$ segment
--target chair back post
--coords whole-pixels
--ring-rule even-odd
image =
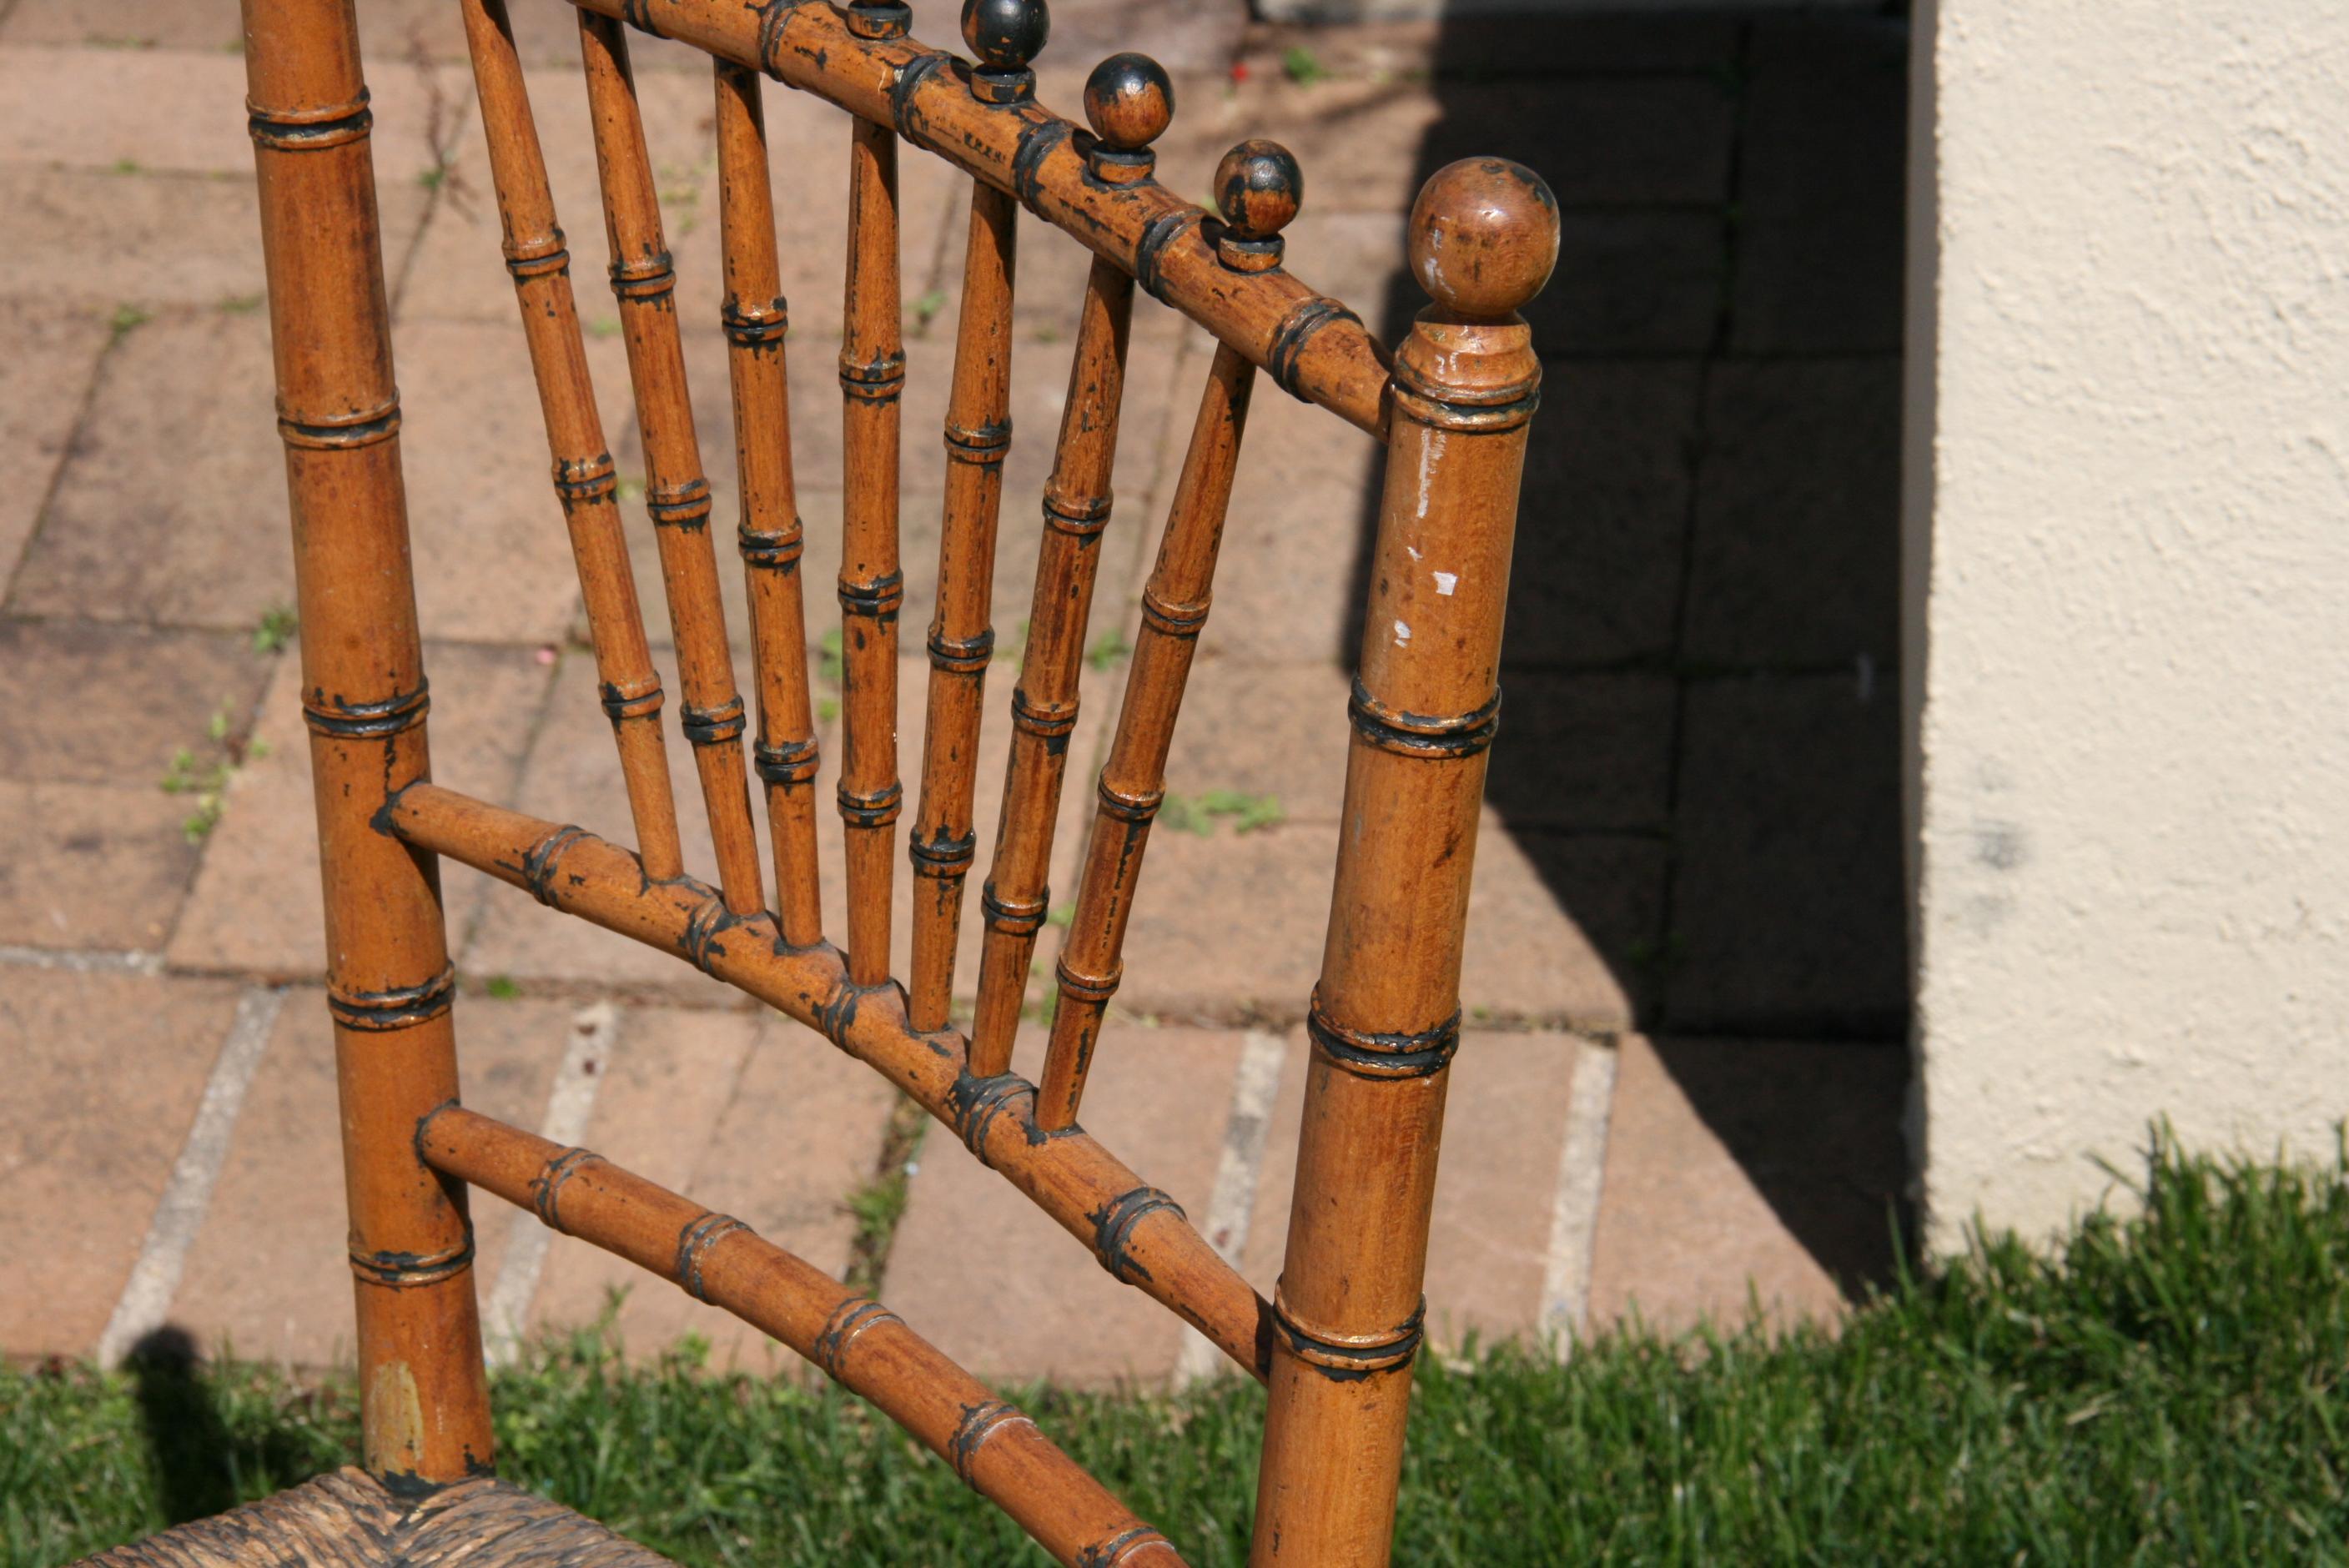
[[[1498,710],[1496,672],[1522,465],[1541,373],[1527,325],[1515,314],[1547,281],[1559,243],[1556,201],[1537,175],[1504,160],[1470,160],[1439,170],[1421,191],[1409,227],[1412,269],[1433,298],[1394,357],[1385,480],[1358,671],[1336,880],[1321,973],[1308,1017],[1312,1046],[1284,1269],[1275,1297],[1270,1392],[1251,1563],[1380,1565],[1389,1561],[1413,1357],[1423,1338],[1423,1280],[1448,1071],[1458,1040],[1461,952],[1483,782]]]
[[[250,114],[269,288],[280,428],[285,445],[301,634],[303,701],[310,736],[323,861],[329,1006],[335,1034],[357,1311],[365,1466],[391,1485],[447,1483],[490,1469],[492,1447],[471,1267],[472,1240],[462,1184],[429,1171],[416,1147],[421,1119],[459,1093],[450,1006],[455,984],[446,950],[436,860],[376,826],[389,796],[429,773],[424,720],[427,701],[413,592],[367,108],[352,0],[243,0]]]

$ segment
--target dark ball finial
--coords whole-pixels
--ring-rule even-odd
[[[1169,127],[1174,109],[1173,85],[1165,70],[1149,56],[1124,51],[1103,59],[1091,73],[1084,87],[1083,102],[1087,119],[1103,148],[1121,153],[1141,152]]]
[[[1003,72],[1024,70],[1044,47],[1050,33],[1050,15],[1045,0],[966,0],[961,14],[962,36],[982,67]]]
[[[1506,318],[1533,298],[1551,275],[1559,250],[1559,218],[1556,197],[1538,175],[1512,160],[1485,158],[1458,160],[1433,174],[1422,188],[1411,213],[1407,247],[1413,273],[1440,308],[1461,316]]]
[[[1216,246],[1224,264],[1244,271],[1268,270],[1280,263],[1283,245],[1278,233],[1298,213],[1302,196],[1302,175],[1294,156],[1278,142],[1254,138],[1231,148],[1217,167],[1213,188],[1226,227]]]

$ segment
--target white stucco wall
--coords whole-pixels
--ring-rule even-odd
[[[2129,1164],[2149,1119],[2166,1113],[2191,1143],[2323,1152],[2349,1104],[2349,0],[1919,1],[1914,108],[1907,548],[1922,1193],[1931,1244],[1952,1247],[1973,1215],[2041,1234],[2106,1190],[2094,1155]]]

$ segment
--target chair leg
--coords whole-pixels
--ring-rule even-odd
[[[1321,975],[1308,1018],[1312,1044],[1284,1271],[1275,1295],[1270,1396],[1251,1560],[1255,1564],[1380,1565],[1389,1562],[1413,1362],[1422,1339],[1423,1271],[1450,1060],[1459,1042],[1459,970],[1478,815],[1499,700],[1495,678],[1520,477],[1541,368],[1517,310],[1547,279],[1558,242],[1555,201],[1536,176],[1516,165],[1487,159],[1456,164],[1433,177],[1413,212],[1413,268],[1438,302],[1422,314],[1394,361],[1386,476],[1352,718],[1339,861]]]
[[[388,1482],[443,1483],[488,1470],[493,1460],[464,1189],[428,1170],[415,1149],[420,1119],[458,1093],[450,1004],[455,982],[446,954],[436,861],[377,830],[373,822],[392,792],[427,775],[426,694],[413,593],[367,102],[352,0],[243,0],[251,116],[269,285],[281,432],[286,450],[300,623],[304,712],[309,727],[323,865],[329,1006],[335,1033],[357,1312],[366,1468]]]

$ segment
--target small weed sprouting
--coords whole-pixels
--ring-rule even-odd
[[[1130,656],[1134,648],[1121,628],[1112,627],[1097,638],[1086,651],[1084,657],[1088,666],[1098,672],[1105,672]]]
[[[216,307],[221,314],[231,315],[246,315],[258,312],[265,303],[265,294],[254,294],[225,296],[219,301]]]
[[[1329,73],[1310,51],[1301,46],[1291,46],[1284,52],[1282,62],[1283,72],[1290,82],[1302,86],[1309,86],[1325,79]]]
[[[1212,789],[1194,798],[1168,792],[1161,806],[1156,821],[1172,830],[1189,832],[1204,837],[1212,837],[1217,818],[1233,818],[1235,833],[1246,833],[1274,826],[1285,820],[1285,811],[1277,794],[1252,794],[1225,789]]]
[[[1045,923],[1049,926],[1066,929],[1073,923],[1074,905],[1063,903],[1052,906],[1045,915]]]
[[[942,311],[947,302],[947,295],[943,290],[934,288],[926,292],[912,302],[908,308],[913,319],[916,334],[926,332],[930,324]]]
[[[817,698],[814,705],[816,716],[821,722],[829,723],[836,719],[841,710],[839,701],[833,697],[825,696]]]
[[[590,337],[605,340],[618,337],[622,331],[622,324],[616,316],[599,315],[588,319],[585,324],[585,330]]]
[[[298,626],[295,611],[281,603],[265,610],[255,625],[252,637],[252,645],[256,654],[276,654],[290,644]]]
[[[645,496],[647,488],[646,481],[641,476],[622,476],[616,480],[616,494],[618,500],[630,502],[641,500]]]
[[[119,342],[129,333],[151,319],[150,313],[136,304],[125,303],[118,305],[110,315],[109,323],[113,341]]]
[[[501,1000],[511,1000],[521,996],[521,988],[518,983],[509,975],[502,974],[489,977],[483,986],[485,994],[492,998]]]
[[[823,631],[819,640],[818,675],[820,679],[836,689],[843,688],[845,673],[843,633],[835,627]]]
[[[418,185],[426,191],[437,191],[446,183],[450,170],[446,165],[434,165],[420,170],[416,177]]]

